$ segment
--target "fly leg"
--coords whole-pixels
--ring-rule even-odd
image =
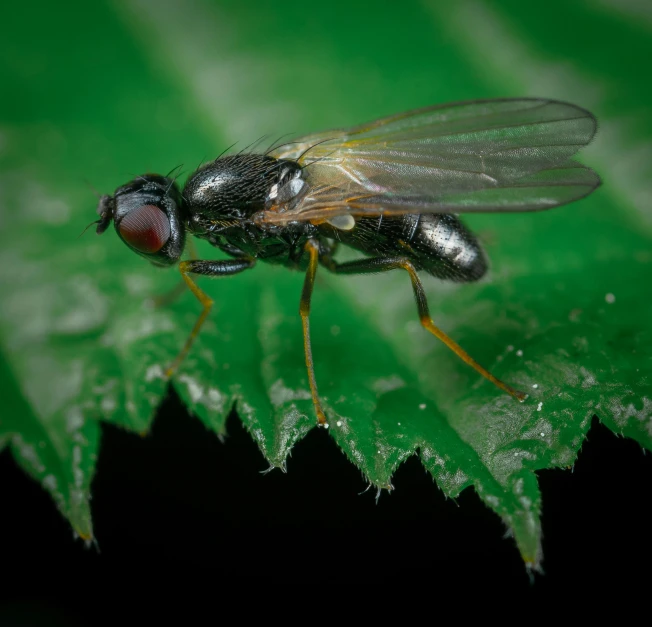
[[[153,299],[153,303],[155,307],[159,307],[168,305],[175,301],[187,288],[187,281],[181,280],[176,286],[165,293]],[[226,244],[217,246],[229,255],[238,259],[249,258],[248,255],[236,247]],[[198,259],[197,251],[193,238],[187,240],[188,259],[193,261]]]
[[[323,256],[320,261],[332,272],[340,274],[354,274],[375,273],[398,269],[406,270],[410,277],[421,323],[424,328],[440,340],[459,357],[466,363],[499,388],[521,402],[527,398],[528,395],[513,388],[495,377],[478,363],[451,338],[435,325],[430,315],[426,295],[415,267],[409,259],[401,257],[363,259],[339,264],[329,256]]]
[[[174,373],[188,353],[192,345],[212,307],[213,302],[197,285],[190,275],[195,274],[214,277],[234,275],[247,269],[253,268],[256,260],[252,258],[235,259],[214,261],[193,260],[180,262],[179,267],[183,281],[202,305],[203,309],[183,347],[172,364],[165,373],[168,378]]]
[[[155,297],[151,301],[155,307],[161,307],[166,306],[174,302],[185,290],[187,286],[185,281],[182,280],[177,283],[177,285],[165,293]],[[197,260],[197,253],[193,238],[189,238],[186,245],[188,252],[189,260]]]
[[[326,417],[319,398],[318,393],[314,370],[314,364],[312,354],[310,338],[309,318],[311,299],[315,278],[319,260],[319,245],[317,241],[313,240],[309,240],[305,245],[305,249],[309,254],[309,263],[304,282],[300,304],[300,313],[302,321],[304,343],[305,359],[312,398],[318,421],[319,426],[327,426]]]

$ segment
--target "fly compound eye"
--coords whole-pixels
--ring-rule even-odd
[[[146,204],[131,210],[122,219],[118,227],[120,235],[126,243],[139,252],[151,254],[158,252],[167,242],[170,237],[171,229],[168,217],[160,208],[152,204]]]

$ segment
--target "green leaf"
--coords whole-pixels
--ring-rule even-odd
[[[252,14],[239,3],[194,2],[188,6],[137,0],[83,8],[75,22],[47,3],[37,11],[19,5],[4,22],[0,46],[9,60],[0,77],[15,98],[3,100],[0,134],[0,333],[4,358],[0,376],[11,400],[0,422],[0,448],[8,445],[21,465],[45,487],[81,537],[91,538],[90,487],[98,451],[100,419],[145,434],[168,386],[162,374],[183,343],[201,308],[188,292],[168,308],[153,308],[150,299],[176,286],[179,273],[154,269],[128,251],[113,234],[76,236],[94,217],[93,197],[82,182],[86,176],[105,193],[145,170],[166,172],[181,162],[190,172],[202,157],[213,157],[233,141],[354,124],[397,111],[446,100],[530,94],[568,99],[595,110],[601,122],[601,137],[586,159],[605,176],[605,186],[590,198],[558,210],[531,215],[474,216],[467,221],[481,235],[493,263],[489,277],[475,285],[451,285],[424,277],[434,320],[494,374],[531,394],[520,405],[480,378],[420,327],[405,273],[360,277],[318,275],[311,318],[317,380],[329,418],[329,434],[376,488],[390,489],[394,470],[415,451],[446,495],[453,498],[469,485],[507,523],[526,562],[536,568],[541,558],[540,496],[535,470],[573,465],[594,414],[611,429],[652,448],[650,249],[652,216],[644,201],[651,161],[626,169],[639,142],[649,142],[652,126],[630,102],[651,100],[646,81],[627,82],[618,98],[601,96],[627,70],[605,63],[600,77],[580,43],[549,42],[546,31],[518,3],[504,2],[498,10],[481,3],[460,2],[443,13],[436,2],[403,6],[406,29],[396,29],[393,12],[360,13],[344,2],[312,7],[291,0],[280,13],[272,4]],[[253,272],[200,284],[216,300],[213,312],[173,384],[192,412],[218,436],[233,405],[271,466],[282,468],[293,446],[316,424],[304,366],[298,303],[303,276],[261,263]],[[585,7],[567,18],[622,38],[643,54],[644,33],[632,33]],[[567,60],[554,81],[544,81],[561,58]],[[215,250],[200,243],[200,257],[219,258]],[[351,24],[365,23],[352,42]],[[553,0],[547,21],[555,24],[555,5]],[[336,18],[346,8],[348,20]]]

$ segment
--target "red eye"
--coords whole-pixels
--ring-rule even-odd
[[[163,211],[155,205],[143,205],[126,213],[119,225],[120,235],[128,244],[140,252],[149,253],[156,253],[163,247],[168,240],[171,232],[169,220]]]

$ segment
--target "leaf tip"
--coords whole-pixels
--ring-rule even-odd
[[[538,557],[534,559],[526,559],[525,562],[526,571],[531,585],[535,583],[535,575],[543,575],[544,573],[542,568],[540,559]]]
[[[87,530],[83,531],[75,527],[74,529],[74,533],[77,537],[83,541],[86,548],[88,549],[92,546],[94,546],[99,550],[96,539],[93,534],[92,530]]]

